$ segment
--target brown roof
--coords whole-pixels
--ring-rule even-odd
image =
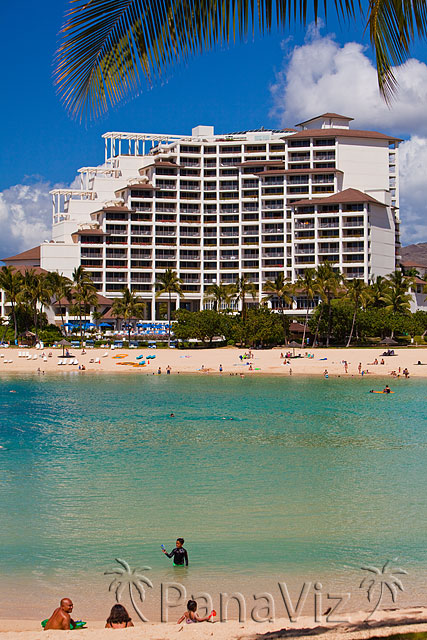
[[[169,160],[167,160],[155,159],[155,165],[158,166],[165,166],[170,167],[177,168],[181,165],[179,165]]]
[[[98,303],[99,305],[110,306],[112,305],[113,301],[109,299],[98,293],[97,292]],[[61,300],[54,300],[53,304],[60,304],[60,306],[68,306],[74,303],[70,303],[66,298],[62,298]]]
[[[335,168],[326,168],[314,169],[308,168],[310,169],[290,169],[286,170],[282,169],[272,169],[257,173],[256,176],[271,175],[283,175],[306,174],[314,174],[337,173],[343,173],[343,171]]]
[[[4,262],[8,261],[9,262],[13,260],[40,260],[40,245],[31,249],[25,251],[16,255],[3,259]]]
[[[14,269],[24,275],[26,271],[32,271],[37,275],[44,274],[48,273],[48,271],[38,266],[24,265],[9,265]]]
[[[82,229],[75,232],[71,235],[111,235],[109,234],[111,233],[102,231],[102,229],[85,229],[87,230]]]
[[[417,275],[416,277],[414,277],[415,284],[422,284],[426,286],[427,288],[427,282],[421,278],[420,279]]]
[[[259,161],[250,161],[241,163],[237,163],[235,166],[247,167],[250,166],[285,166],[285,165],[284,161],[280,160],[261,160]]]
[[[335,118],[344,119],[350,121],[354,120],[354,118],[352,118],[338,114],[330,112],[328,112],[317,116],[316,116],[307,120],[297,124],[296,126],[301,126],[307,123],[322,117],[327,118]]]
[[[426,262],[422,263],[421,261],[416,262],[412,260],[408,260],[402,259],[404,260],[400,260],[401,265],[405,267],[420,267],[425,268],[427,267],[427,263]]]
[[[398,141],[402,140],[396,137],[373,131],[331,128],[333,129],[309,129],[297,132],[293,135],[286,138],[287,140],[291,140],[295,138],[309,138],[314,137],[318,138],[325,137],[348,137],[359,138],[380,139]]]
[[[368,202],[377,204],[385,207],[386,205],[375,199],[371,196],[356,189],[350,188],[327,197],[321,198],[306,199],[294,202],[292,206],[312,205],[334,203],[340,204],[341,203],[363,203]]]

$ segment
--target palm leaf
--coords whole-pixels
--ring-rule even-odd
[[[386,101],[390,103],[397,84],[395,75],[391,69],[392,65],[401,65],[407,60],[410,54],[410,47],[416,35],[422,38],[426,37],[427,27],[427,7],[424,0],[370,0],[370,13],[368,21],[371,42],[375,52],[378,77],[380,90]]]
[[[75,117],[97,116],[129,95],[137,95],[141,87],[141,76],[150,85],[163,76],[172,65],[216,45],[245,38],[250,29],[253,37],[256,24],[261,34],[270,31],[274,23],[283,28],[296,22],[305,24],[309,15],[317,19],[320,0],[257,0],[233,0],[70,0],[70,6],[60,33],[60,43],[56,55],[54,77],[58,92],[68,111]],[[335,10],[340,18],[355,19],[355,0],[335,0]],[[371,37],[381,45],[379,30],[382,14],[378,13],[378,20],[373,24]],[[382,52],[380,59],[383,68],[386,60]],[[323,9],[326,15],[327,0],[323,0]]]

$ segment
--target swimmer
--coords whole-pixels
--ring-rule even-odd
[[[16,390],[10,390],[10,393],[16,393]]]
[[[175,417],[175,415],[176,414],[172,413],[171,412],[170,417],[174,418],[172,417]]]

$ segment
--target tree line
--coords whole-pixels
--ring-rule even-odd
[[[306,310],[300,314],[304,325],[302,348],[306,343],[307,332],[311,332],[315,345],[321,340],[329,347],[331,340],[349,345],[354,339],[403,333],[411,336],[424,334],[427,329],[425,312],[410,313],[411,291],[415,284],[415,272],[395,271],[387,277],[379,276],[369,285],[359,279],[348,280],[329,263],[325,262],[314,269],[307,269],[294,284],[280,272],[275,279],[264,282],[261,304],[258,304],[258,291],[254,283],[245,276],[237,277],[234,283],[214,283],[206,288],[205,301],[212,301],[212,309],[195,312],[179,309],[173,313],[175,338],[186,340],[195,339],[212,345],[214,337],[222,337],[227,340],[244,344],[284,344],[289,337],[289,315],[284,312],[292,307],[298,298],[305,299]],[[79,318],[80,334],[83,335],[83,321],[93,308],[93,319],[100,319],[97,291],[89,273],[81,266],[74,269],[71,280],[57,272],[37,273],[35,269],[27,268],[23,273],[10,266],[0,268],[0,286],[11,309],[9,321],[13,327],[15,340],[20,331],[32,329],[36,335],[47,322],[44,308],[56,303],[59,307],[63,327],[65,325],[63,311],[64,302],[68,302],[70,315]],[[144,318],[146,303],[125,286],[120,297],[113,300],[111,315],[127,323],[129,340],[131,331],[131,321]],[[170,325],[172,318],[172,296],[184,297],[182,282],[175,271],[168,269],[155,280],[156,297],[167,295],[168,341],[170,345]],[[267,307],[269,301],[276,307],[278,314]],[[236,302],[240,307],[240,312],[235,312]]]

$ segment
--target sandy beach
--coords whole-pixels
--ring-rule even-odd
[[[72,637],[76,640],[89,637],[93,640],[104,640],[112,635],[116,638],[128,638],[154,640],[166,639],[170,640],[186,638],[192,640],[210,638],[221,640],[244,640],[290,638],[297,638],[301,639],[318,636],[323,640],[362,640],[375,637],[384,637],[399,633],[427,632],[427,608],[414,607],[407,609],[389,609],[378,611],[365,623],[367,612],[357,612],[345,615],[346,622],[326,622],[323,616],[321,623],[315,623],[312,618],[299,618],[297,622],[291,623],[288,618],[278,619],[271,622],[258,623],[251,620],[241,624],[235,620],[195,625],[168,623],[137,623],[134,628],[119,630],[104,630],[105,621],[88,621],[88,629],[72,631]],[[3,640],[46,640],[57,638],[69,637],[70,632],[56,631],[41,631],[39,621],[23,620],[12,620],[2,619],[0,623],[0,632]]]
[[[162,374],[166,374],[167,367],[171,367],[171,374],[228,375],[232,374],[254,376],[266,374],[291,376],[324,375],[326,369],[329,376],[357,377],[361,375],[358,366],[364,375],[393,379],[392,372],[399,376],[406,367],[411,377],[423,378],[427,376],[427,347],[395,348],[395,356],[381,356],[388,349],[380,346],[376,348],[358,349],[335,348],[310,350],[291,349],[287,351],[303,356],[287,359],[283,357],[287,352],[286,348],[278,348],[252,351],[252,357],[243,357],[250,351],[231,347],[187,350],[175,349],[127,349],[121,350],[99,349],[87,349],[85,354],[81,349],[69,349],[73,357],[62,359],[62,349],[46,349],[42,351],[36,349],[18,348],[0,349],[0,372],[17,373],[66,373],[75,372],[84,375],[91,373],[107,373],[124,374],[129,372],[144,375],[158,374],[159,366]],[[79,371],[79,366],[84,365],[85,371]],[[146,365],[141,366],[136,363],[145,361]],[[422,362],[425,366],[417,365],[418,361]],[[305,357],[306,352],[314,357]],[[145,356],[156,356],[149,359]],[[141,355],[145,357],[137,359]],[[377,360],[379,364],[373,364]]]

